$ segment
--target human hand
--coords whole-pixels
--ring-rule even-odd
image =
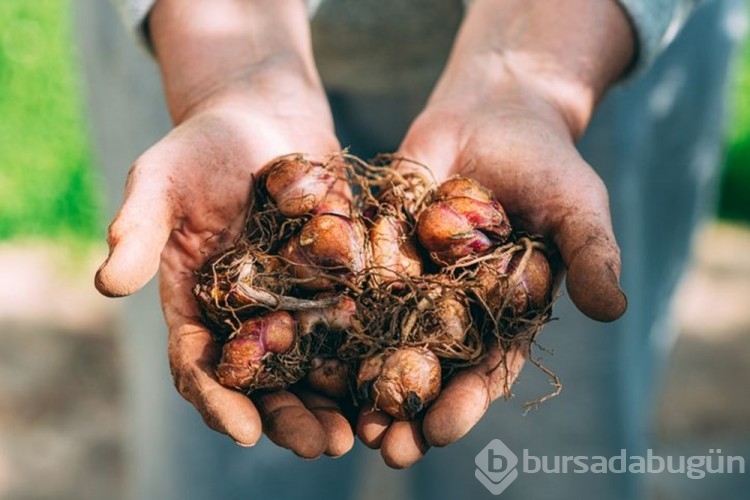
[[[339,455],[351,446],[351,427],[345,419],[321,408],[338,408],[337,403],[306,393],[301,399],[286,391],[255,397],[256,407],[244,394],[219,386],[214,373],[221,349],[201,322],[192,290],[196,271],[206,259],[223,246],[229,245],[242,227],[254,171],[275,156],[297,150],[324,153],[338,151],[338,144],[324,119],[319,127],[294,125],[315,123],[315,106],[296,103],[293,114],[282,120],[261,112],[260,102],[247,109],[230,101],[191,116],[137,160],[129,173],[124,204],[110,227],[109,239],[111,254],[97,275],[97,288],[107,295],[119,296],[133,293],[146,283],[159,267],[162,307],[169,330],[169,358],[176,385],[180,393],[198,409],[209,426],[244,445],[255,444],[262,428],[273,441],[308,458],[325,452]]]
[[[586,315],[600,321],[613,321],[624,313],[628,303],[619,286],[620,254],[612,229],[606,188],[600,178],[578,153],[573,142],[583,132],[598,99],[628,64],[632,50],[626,19],[613,3],[597,3],[594,17],[599,25],[585,26],[585,14],[572,20],[569,12],[555,13],[555,6],[477,0],[467,16],[446,70],[425,109],[412,125],[397,155],[430,166],[438,183],[453,175],[470,176],[495,192],[515,228],[544,236],[556,245],[567,274],[567,291],[575,305]],[[494,399],[507,395],[529,354],[529,342],[519,342],[504,352],[496,343],[488,347],[488,356],[479,364],[453,376],[421,418],[413,422],[394,421],[382,412],[368,408],[360,413],[357,434],[366,445],[380,449],[385,462],[395,468],[407,467],[421,458],[431,445],[445,446],[463,437],[480,419]],[[605,61],[594,58],[603,45],[594,43],[603,35],[623,45],[607,48],[612,52]],[[557,51],[578,49],[582,52],[564,53],[557,57]],[[568,19],[569,27],[558,20]],[[587,2],[572,0],[570,4]]]
[[[208,426],[245,446],[254,446],[263,431],[277,444],[307,458],[345,453],[353,445],[353,432],[338,403],[310,391],[279,391],[250,397],[220,385],[214,372],[222,350],[202,323],[192,292],[196,270],[216,251],[232,243],[244,222],[253,173],[274,157],[296,151],[323,155],[340,150],[323,90],[305,55],[297,57],[292,49],[285,48],[267,60],[245,63],[248,50],[264,51],[242,36],[262,34],[251,29],[254,23],[280,34],[288,23],[298,39],[307,33],[296,25],[307,21],[302,3],[290,14],[291,4],[285,3],[277,9],[259,4],[211,3],[209,16],[199,6],[179,14],[179,5],[160,0],[151,15],[151,34],[164,77],[166,92],[175,128],[135,162],[128,175],[124,201],[109,230],[110,254],[96,275],[96,287],[107,296],[123,296],[136,292],[159,270],[161,302],[169,332],[168,347],[169,361],[177,390],[199,411]],[[218,26],[228,27],[224,37],[204,37]],[[288,37],[282,43],[295,43],[296,37]],[[206,21],[215,25],[194,27]],[[236,26],[238,38],[230,36]]]

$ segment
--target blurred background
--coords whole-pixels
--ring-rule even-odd
[[[94,163],[84,107],[84,89],[74,37],[70,0],[0,1],[0,277],[0,494],[0,498],[117,498],[122,495],[125,475],[125,417],[123,411],[120,348],[118,341],[119,302],[98,297],[92,286],[93,272],[106,254],[104,196],[98,166]],[[726,127],[725,159],[715,219],[707,220],[695,238],[693,259],[674,303],[674,318],[681,330],[667,374],[667,386],[658,416],[657,441],[664,454],[691,451],[703,454],[717,442],[740,443],[750,451],[750,403],[746,386],[750,379],[750,44],[745,43],[736,55]],[[717,497],[730,479],[727,475],[715,477]]]

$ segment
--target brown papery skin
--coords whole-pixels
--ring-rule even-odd
[[[350,184],[344,179],[339,179],[333,185],[326,195],[324,199],[312,212],[314,214],[333,214],[351,218],[352,212],[352,194]]]
[[[462,197],[471,199],[482,202],[490,202],[495,199],[491,192],[482,186],[476,181],[472,179],[464,177],[454,177],[447,180],[440,185],[435,192],[434,199],[438,201],[451,198]]]
[[[336,281],[326,278],[327,274],[347,279],[362,271],[365,264],[364,248],[365,244],[364,230],[361,224],[341,216],[330,214],[315,215],[303,227],[299,234],[295,235],[280,251],[280,256],[290,262],[292,275],[299,281],[297,285],[300,289],[316,291],[335,289]]]
[[[376,218],[369,232],[370,239],[371,259],[374,274],[378,281],[388,281],[397,280],[399,276],[418,276],[422,274],[423,265],[414,240],[408,233],[408,226],[407,222],[390,215],[384,215]]]
[[[435,354],[425,348],[417,347],[404,347],[388,353],[382,353],[364,360],[357,375],[357,385],[359,394],[366,394],[376,407],[399,420],[410,420],[438,397],[441,385],[441,369],[439,360]]]
[[[528,308],[531,310],[538,310],[546,308],[550,301],[552,290],[552,282],[553,278],[550,264],[545,254],[541,250],[534,249],[526,266],[517,281],[520,288],[524,289],[528,302]],[[520,256],[511,262],[511,266],[516,265],[520,262]]]
[[[438,339],[445,343],[462,343],[465,339],[471,323],[469,312],[465,304],[455,298],[449,295],[436,301],[435,313],[438,317],[440,321],[441,329],[438,333]]]
[[[317,331],[332,332],[337,331],[344,332],[351,328],[353,319],[356,313],[356,303],[351,297],[345,296],[341,296],[336,304],[330,307],[316,310],[310,310],[298,311],[294,313],[294,317],[297,323],[300,335],[310,335]],[[333,294],[331,293],[317,294],[315,298],[326,298]]]
[[[287,217],[297,217],[314,212],[324,200],[336,181],[335,176],[325,168],[322,163],[308,160],[301,155],[291,155],[276,159],[262,170],[261,176],[264,180],[266,189],[270,197],[274,200],[280,213]]]
[[[503,208],[490,192],[471,179],[456,176],[438,187],[433,197],[433,202],[420,212],[417,224],[417,234],[419,241],[428,251],[433,261],[440,265],[451,265],[463,258],[473,255],[481,255],[489,251],[494,247],[503,243],[510,237],[512,229],[507,216]]]
[[[540,250],[534,248],[523,269],[516,273],[517,267],[521,264],[523,257],[523,252],[517,252],[508,258],[488,261],[480,266],[477,273],[477,281],[479,285],[480,291],[489,307],[495,310],[505,309],[511,317],[520,317],[532,311],[542,311],[550,304],[552,289],[552,274],[549,262],[545,254]]]
[[[488,249],[491,245],[491,241],[480,232],[475,233],[474,228],[468,219],[445,204],[439,202],[431,205],[420,213],[417,225],[417,233],[420,243],[433,255],[433,259],[448,264],[468,255],[474,251],[471,246],[475,247],[476,251],[482,251]]]
[[[292,347],[295,337],[295,323],[293,318],[288,312],[282,311],[274,311],[266,314],[258,318],[261,325],[257,330],[260,338],[266,350],[278,354],[282,354],[288,351]],[[247,320],[243,325],[240,331],[240,335],[244,334],[246,326],[251,322]],[[251,336],[254,332],[251,328],[249,334]]]
[[[373,382],[381,373],[386,356],[386,353],[378,353],[378,354],[367,357],[362,362],[359,367],[357,375],[357,388],[360,393],[366,388],[369,390],[369,384]],[[366,398],[370,396],[364,393],[360,395]]]
[[[349,369],[347,363],[335,358],[327,358],[317,357],[313,359],[311,369],[307,376],[307,384],[314,390],[320,393],[338,400],[343,400],[350,394],[349,385]]]
[[[429,251],[432,258],[439,264],[448,265],[453,264],[462,258],[472,255],[480,255],[506,240],[510,234],[510,228],[505,214],[491,203],[481,202],[468,198],[452,198],[448,200],[435,202],[421,212],[417,224],[417,233],[420,243]]]
[[[242,389],[246,389],[252,384],[262,384],[263,357],[268,353],[284,354],[292,347],[295,337],[295,324],[291,315],[283,311],[275,311],[244,321],[234,337],[225,343],[222,349],[222,356],[217,368],[216,373],[220,383],[226,386]]]
[[[223,346],[221,359],[216,369],[216,374],[221,384],[225,386],[241,389],[247,388],[256,381],[261,370],[262,357],[267,353],[258,337],[235,337]]]

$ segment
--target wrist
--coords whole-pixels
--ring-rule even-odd
[[[319,116],[322,123],[330,122],[330,128],[333,129],[331,112],[322,86],[316,81],[312,81],[300,72],[281,63],[274,62],[259,68],[251,68],[236,75],[226,75],[222,78],[211,82],[205,82],[195,86],[178,98],[174,96],[170,109],[175,125],[207,111],[221,111],[273,118],[282,118],[287,115],[302,112],[309,116]]]
[[[459,126],[460,130],[473,130],[489,117],[511,123],[525,123],[544,124],[547,131],[564,140],[572,143],[580,137],[588,121],[587,115],[593,107],[590,103],[590,91],[573,82],[564,85],[558,78],[553,85],[541,78],[538,73],[529,71],[525,63],[503,56],[502,60],[492,57],[492,70],[473,74],[478,76],[466,77],[467,72],[447,69],[429,100],[425,111],[436,112],[440,115],[450,117],[449,121]],[[477,67],[488,67],[488,63],[477,61]],[[460,149],[465,145],[461,139],[455,146]]]
[[[626,14],[615,0],[562,0],[556,3],[545,0],[475,0],[469,8],[445,71],[433,96],[447,95],[459,88],[464,94],[471,92],[490,99],[503,100],[508,89],[518,88],[521,93],[533,93],[556,109],[566,124],[571,136],[578,138],[584,131],[598,102],[629,66],[633,57],[633,33]]]
[[[255,0],[251,2],[234,0],[213,0],[209,2],[187,2],[183,0],[157,0],[149,18],[149,30],[161,73],[170,114],[175,125],[212,103],[225,102],[229,98],[257,96],[258,101],[268,100],[274,103],[278,96],[296,92],[306,95],[324,96],[313,58],[306,9],[303,1]]]
[[[502,60],[493,71],[492,81],[502,99],[519,102],[559,128],[575,141],[582,136],[593,114],[596,105],[603,94],[601,88],[562,67],[539,60],[534,56],[524,53],[507,52],[497,58]]]

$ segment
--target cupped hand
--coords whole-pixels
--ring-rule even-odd
[[[618,284],[620,273],[620,254],[612,229],[606,187],[594,171],[581,157],[574,146],[574,135],[564,113],[553,101],[545,99],[530,87],[512,82],[491,93],[455,91],[434,95],[426,109],[413,124],[401,146],[398,156],[413,159],[430,167],[439,182],[453,175],[472,177],[491,189],[507,212],[515,229],[541,235],[556,245],[567,273],[567,291],[574,304],[587,316],[600,321],[612,321],[624,313],[628,302]],[[412,422],[394,422],[381,412],[368,409],[359,414],[358,435],[367,446],[379,447],[386,462],[393,467],[407,467],[420,459],[430,446],[445,446],[461,438],[478,422],[494,399],[507,395],[529,353],[529,343],[516,344],[506,353],[493,342],[483,362],[458,374],[449,380],[438,398],[419,420]]]
[[[353,431],[336,402],[312,393],[280,391],[249,398],[244,394],[219,385],[214,370],[222,351],[199,318],[199,311],[192,293],[196,270],[215,252],[230,245],[242,227],[247,208],[253,173],[277,155],[299,152],[324,155],[339,150],[325,99],[316,93],[308,98],[304,92],[289,92],[280,97],[263,99],[256,94],[243,93],[213,97],[191,111],[172,131],[137,160],[128,174],[124,201],[109,229],[110,255],[96,274],[96,286],[101,293],[110,296],[124,296],[137,291],[159,271],[161,301],[169,333],[169,362],[177,389],[200,413],[209,427],[230,437],[240,445],[253,446],[264,431],[271,440],[303,457],[312,458],[322,454],[341,455],[353,445]]]

